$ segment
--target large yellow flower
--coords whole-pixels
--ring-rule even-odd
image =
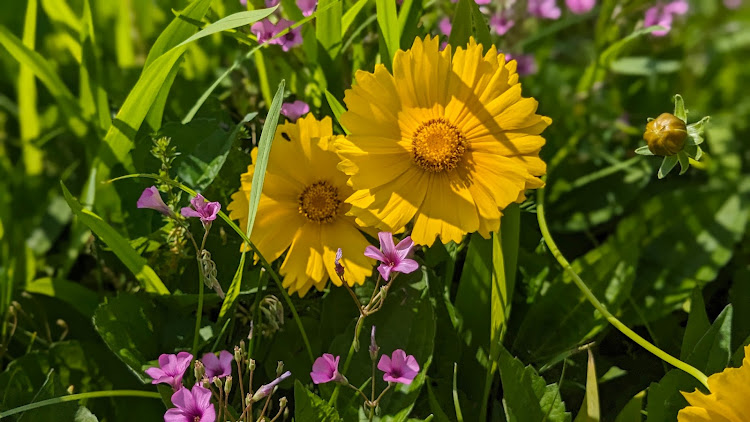
[[[334,267],[336,251],[340,246],[344,253],[342,261],[347,282],[362,284],[372,270],[373,261],[362,254],[369,243],[358,229],[354,219],[345,215],[350,206],[343,201],[353,193],[344,174],[337,170],[338,156],[329,148],[336,137],[333,136],[331,119],[327,117],[320,121],[309,115],[293,123],[282,124],[277,128],[268,163],[264,184],[251,239],[263,256],[270,261],[277,259],[289,247],[288,252],[280,270],[285,288],[303,297],[312,286],[321,291],[330,277],[337,286],[341,284]],[[241,189],[233,195],[229,206],[230,218],[239,220],[242,230],[246,230],[249,198],[258,148],[252,151],[253,163],[243,175]]]
[[[461,240],[466,233],[477,231],[485,237],[498,229],[501,211],[512,202],[524,199],[524,190],[541,187],[544,183],[537,177],[545,173],[546,165],[537,155],[545,141],[540,135],[552,120],[536,114],[537,100],[522,97],[515,61],[508,62],[493,47],[483,56],[483,48],[472,40],[466,48],[458,48],[452,57],[450,46],[440,51],[437,37],[424,40],[417,38],[410,50],[397,52],[393,61],[393,75],[382,65],[377,65],[373,73],[358,71],[355,76],[356,85],[346,92],[344,100],[349,110],[342,115],[342,123],[352,134],[336,142],[336,150],[344,161],[338,167],[350,177],[348,184],[356,191],[347,200],[358,223],[396,232],[414,218],[412,237],[415,243],[431,245],[438,234],[443,243]]]
[[[691,393],[682,393],[690,405],[680,410],[678,414],[678,422],[745,422],[750,420],[750,344],[745,349],[745,355],[741,368],[727,368],[720,373],[714,374],[708,377],[708,383],[711,393],[707,395],[697,390]]]

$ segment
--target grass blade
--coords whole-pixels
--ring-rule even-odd
[[[400,28],[396,11],[396,0],[376,0],[376,10],[377,20],[386,45],[389,57],[388,62],[391,62],[396,52],[400,47]]]
[[[336,99],[336,97],[327,90],[325,90],[324,93],[327,101],[333,113],[336,120],[342,128],[346,134],[350,133],[341,123],[340,119],[342,114],[346,111],[345,107]]]

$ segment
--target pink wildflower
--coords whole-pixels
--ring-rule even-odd
[[[310,108],[308,104],[301,100],[297,100],[290,103],[283,103],[281,109],[281,114],[285,116],[288,119],[293,122],[309,112]]]
[[[137,208],[146,208],[155,210],[160,212],[165,215],[172,215],[172,211],[163,201],[158,190],[155,186],[151,186],[143,191],[140,197],[137,202]]]
[[[412,254],[414,244],[410,236],[407,237],[394,246],[393,235],[389,232],[380,232],[378,235],[381,246],[380,250],[369,244],[365,250],[364,255],[382,262],[378,267],[379,272],[385,281],[388,281],[391,272],[398,272],[406,274],[416,271],[419,267],[417,262],[409,258]]]
[[[198,217],[205,226],[214,220],[215,220],[218,213],[222,206],[217,202],[206,202],[205,198],[201,194],[197,194],[190,202],[193,208],[187,207],[183,207],[181,210],[181,214],[185,217]]]
[[[658,37],[665,36],[671,29],[674,15],[682,15],[686,14],[689,8],[687,1],[683,0],[676,0],[664,5],[656,5],[646,10],[644,17],[644,26],[648,27],[656,25],[663,27],[667,29],[654,31],[651,34]]]
[[[295,0],[298,7],[302,12],[305,17],[310,16],[314,12],[317,5],[317,0]]]
[[[164,416],[164,422],[215,422],[216,418],[216,414],[214,404],[210,403],[211,391],[197,384],[190,390],[183,387],[172,395],[171,400],[176,407],[167,410]]]
[[[583,14],[588,12],[596,5],[596,0],[566,0],[566,4],[568,8],[572,13],[577,14]]]
[[[338,382],[345,381],[344,376],[338,372],[338,367],[340,356],[336,356],[326,353],[316,359],[312,367],[312,371],[310,375],[314,383],[317,384],[332,382]]]
[[[177,355],[173,354],[161,354],[158,359],[159,367],[148,368],[145,372],[153,379],[152,384],[166,383],[171,385],[175,392],[182,387],[182,379],[194,356],[187,352],[179,352]]]
[[[438,22],[438,27],[441,33],[447,36],[450,36],[451,31],[452,27],[450,19],[447,17],[445,17]]]
[[[530,15],[537,17],[547,19],[552,19],[554,20],[560,18],[561,14],[561,11],[557,5],[555,0],[528,0],[527,10]]]
[[[492,16],[489,21],[490,28],[497,34],[501,36],[505,34],[514,26],[515,22],[512,20],[506,17],[505,13],[501,13]]]
[[[414,356],[408,355],[401,349],[398,349],[393,352],[391,358],[386,355],[381,356],[380,360],[377,365],[378,369],[384,372],[383,379],[387,382],[392,382],[406,384],[410,384],[419,372],[420,368]]]
[[[233,357],[232,353],[222,349],[218,357],[213,353],[208,353],[204,355],[201,361],[205,368],[205,375],[210,381],[215,377],[223,378],[231,374]]]

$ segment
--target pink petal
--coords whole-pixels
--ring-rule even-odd
[[[191,392],[197,409],[201,411],[201,413],[210,407],[210,400],[212,395],[210,391],[203,387],[197,384],[192,387]],[[203,419],[200,420],[203,421]]]
[[[171,400],[174,405],[180,409],[189,412],[196,407],[196,402],[194,397],[190,390],[183,387],[178,390],[172,395]]]
[[[200,419],[200,422],[215,422],[216,418],[216,414],[214,404],[210,404],[203,412]]]
[[[389,279],[390,274],[393,268],[390,264],[383,263],[378,266],[378,271],[383,279],[384,281],[388,281]]]
[[[383,254],[388,260],[393,261],[393,257],[395,256],[395,248],[392,234],[389,232],[379,232],[378,236],[379,238],[381,248],[380,248]]]
[[[408,257],[412,252],[414,245],[414,243],[409,235],[407,237],[400,241],[395,247],[396,252],[398,257],[402,259]]]
[[[181,210],[181,214],[185,217],[201,217],[201,214],[200,214],[195,210],[189,207],[183,207]]]
[[[365,250],[364,255],[367,257],[377,260],[382,261],[386,261],[386,258],[380,250],[371,245],[368,245]]]
[[[193,422],[190,416],[181,410],[176,408],[168,409],[164,415],[164,422]]]
[[[383,372],[388,373],[391,371],[392,365],[391,358],[388,356],[384,354],[385,355],[382,355],[377,365],[378,369]]]
[[[155,367],[153,367],[146,370],[145,369],[145,373],[151,377],[154,381],[153,383],[158,383],[157,379],[164,377],[166,375],[162,369]]]
[[[409,259],[404,259],[391,269],[396,272],[399,272],[404,274],[408,274],[413,272],[419,269],[419,264],[415,260]]]

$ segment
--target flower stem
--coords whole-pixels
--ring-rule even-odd
[[[113,390],[111,391],[99,391],[75,394],[57,397],[17,407],[0,413],[0,419],[16,414],[42,407],[61,403],[75,401],[92,398],[109,397],[138,397],[160,399],[161,397],[159,393],[155,392],[135,390]]]
[[[547,245],[550,251],[558,262],[570,275],[576,285],[586,298],[605,318],[610,323],[622,333],[645,349],[666,362],[682,370],[695,378],[710,391],[707,381],[707,376],[696,368],[670,355],[633,331],[608,311],[573,269],[571,265],[559,250],[552,237],[547,226],[544,208],[545,188],[540,188],[537,192],[537,217],[540,230]]]

